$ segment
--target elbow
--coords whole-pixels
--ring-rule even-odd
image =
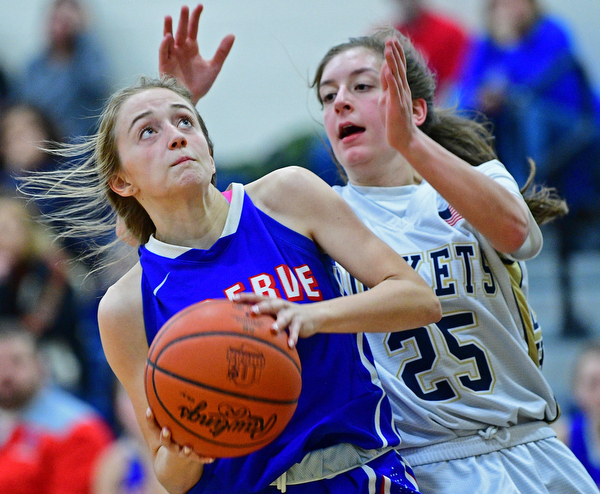
[[[526,217],[515,221],[511,230],[510,235],[507,236],[507,241],[511,244],[507,247],[510,249],[506,252],[514,252],[520,249],[523,245],[527,239],[530,231],[529,216],[524,216]]]
[[[500,245],[495,245],[494,248],[500,252],[507,254],[511,254],[518,251],[523,245],[527,239],[527,233],[523,234],[522,232],[510,232],[510,234],[505,236],[503,240]]]
[[[437,296],[432,293],[434,299],[430,305],[429,311],[429,315],[431,318],[431,323],[436,323],[440,321],[442,317],[442,309],[441,304]]]
[[[423,308],[422,313],[424,320],[421,325],[426,325],[436,323],[442,318],[442,309],[441,304],[438,297],[434,294],[433,290],[428,286],[428,292],[424,294],[421,299],[423,302]]]
[[[492,243],[493,246],[496,250],[505,254],[510,254],[519,250],[527,240],[530,230],[529,218],[526,216],[515,218],[511,221],[507,222],[502,230],[501,234],[496,236],[496,242]]]

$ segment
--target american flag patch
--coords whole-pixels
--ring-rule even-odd
[[[453,207],[449,205],[447,209],[443,211],[439,211],[439,216],[447,222],[450,226],[454,226],[463,218]]]

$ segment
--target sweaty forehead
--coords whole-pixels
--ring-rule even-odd
[[[379,54],[368,48],[362,47],[355,47],[344,51],[338,54],[331,59],[324,68],[321,80],[321,85],[328,83],[334,80],[354,74],[358,71],[362,72],[366,69],[371,69],[379,73],[384,58]]]

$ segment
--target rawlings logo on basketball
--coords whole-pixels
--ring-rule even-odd
[[[207,428],[210,434],[215,438],[224,432],[236,434],[247,434],[252,439],[259,439],[267,435],[271,430],[277,421],[277,416],[275,413],[267,420],[259,416],[253,416],[251,412],[248,408],[242,406],[237,408],[225,403],[218,404],[218,411],[214,412],[207,411],[208,405],[207,401],[201,401],[193,410],[185,406],[180,406],[180,418],[188,422]]]
[[[228,379],[240,387],[247,387],[260,381],[261,372],[265,365],[265,358],[263,354],[255,348],[243,345],[238,348],[230,347],[227,353],[228,365]]]

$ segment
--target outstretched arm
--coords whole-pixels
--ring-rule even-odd
[[[299,337],[308,337],[319,332],[336,333],[382,332],[407,330],[440,321],[441,313],[440,304],[432,289],[401,256],[369,230],[338,193],[313,173],[301,167],[283,167],[244,187],[254,203],[262,211],[289,228],[311,239],[326,253],[369,289],[359,294],[306,304],[297,304],[281,299],[259,297],[245,292],[240,294],[238,301],[254,303],[258,311],[276,316],[275,331],[289,330],[289,344],[293,345]]]
[[[495,249],[506,254],[512,254],[522,247],[527,239],[531,228],[537,228],[523,199],[511,194],[500,184],[443,147],[428,136],[417,127],[424,119],[427,113],[427,108],[423,99],[413,100],[407,80],[405,56],[398,40],[387,40],[385,51],[385,61],[382,68],[382,114],[386,124],[388,142],[405,157],[421,177],[431,185],[474,227],[489,240]]]
[[[165,16],[163,38],[159,50],[159,71],[161,75],[169,75],[176,78],[192,92],[195,104],[209,91],[217,77],[232,47],[235,37],[231,34],[224,37],[212,59],[208,60],[202,57],[200,53],[197,39],[200,16],[204,6],[199,3],[190,14],[188,6],[182,6],[176,34],[173,34],[173,19],[169,16]]]

